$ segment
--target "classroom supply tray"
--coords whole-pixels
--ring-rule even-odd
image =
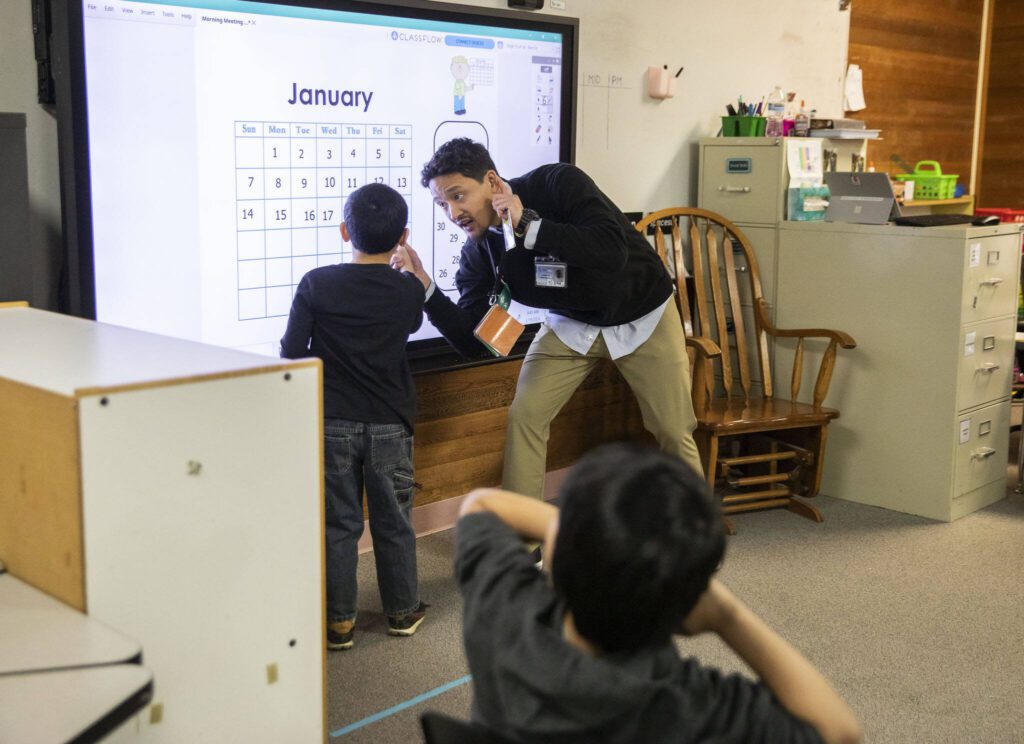
[[[953,199],[958,175],[947,175],[942,173],[940,164],[936,161],[927,160],[916,163],[913,174],[897,174],[894,178],[899,181],[914,181],[914,200]]]

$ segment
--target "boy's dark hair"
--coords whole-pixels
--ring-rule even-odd
[[[378,183],[372,183],[361,187],[348,196],[344,208],[344,221],[354,247],[361,252],[368,254],[380,254],[391,250],[399,241],[408,221],[408,206],[405,200],[397,191],[386,185]]]
[[[669,641],[702,595],[724,556],[725,536],[720,506],[712,497],[705,481],[677,458],[651,448],[625,444],[601,446],[584,456],[571,470],[560,491],[560,519],[551,567],[554,590],[565,602],[578,632],[605,652],[629,651]]]
[[[436,177],[458,173],[482,183],[487,171],[497,169],[486,147],[468,138],[456,138],[445,143],[439,147],[432,157],[424,166],[421,172],[421,185],[429,188],[429,182]]]

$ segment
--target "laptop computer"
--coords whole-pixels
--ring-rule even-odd
[[[863,224],[885,224],[892,218],[901,214],[887,173],[857,172],[828,172],[823,175],[830,192],[830,200],[825,219],[830,222],[841,222]]]

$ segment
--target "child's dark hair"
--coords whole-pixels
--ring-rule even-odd
[[[711,497],[706,481],[677,458],[651,448],[626,443],[600,447],[582,457],[567,476],[560,493],[560,518],[551,569],[554,589],[565,602],[579,634],[605,652],[629,651],[667,641],[694,607],[723,558],[726,543],[720,505]]]
[[[344,208],[344,221],[354,247],[361,252],[369,254],[378,254],[388,252],[399,242],[408,221],[408,206],[405,200],[397,191],[386,185],[378,183],[371,183],[359,188],[347,197]]]
[[[430,160],[424,166],[421,172],[421,185],[429,188],[429,182],[436,177],[454,174],[460,174],[481,183],[489,170],[498,171],[486,147],[468,138],[456,138],[445,143],[439,147]]]

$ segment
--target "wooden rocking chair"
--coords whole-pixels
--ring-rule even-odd
[[[726,514],[781,507],[821,523],[821,511],[799,497],[814,497],[819,491],[829,421],[840,416],[837,410],[823,407],[833,372],[837,347],[855,348],[855,339],[840,331],[821,329],[776,329],[762,293],[758,262],[746,237],[732,222],[714,212],[693,208],[669,208],[649,214],[636,225],[642,233],[655,224],[654,245],[675,280],[677,301],[687,337],[705,337],[721,347],[721,355],[707,355],[703,346],[687,344],[694,370],[693,399],[697,422],[695,437],[709,483],[721,498]],[[775,398],[771,371],[772,347],[776,338],[796,338],[789,399]],[[810,403],[799,402],[805,339],[822,339],[828,343],[819,368]],[[671,245],[666,249],[663,227],[670,226]],[[727,519],[727,529],[731,535],[734,529]]]

